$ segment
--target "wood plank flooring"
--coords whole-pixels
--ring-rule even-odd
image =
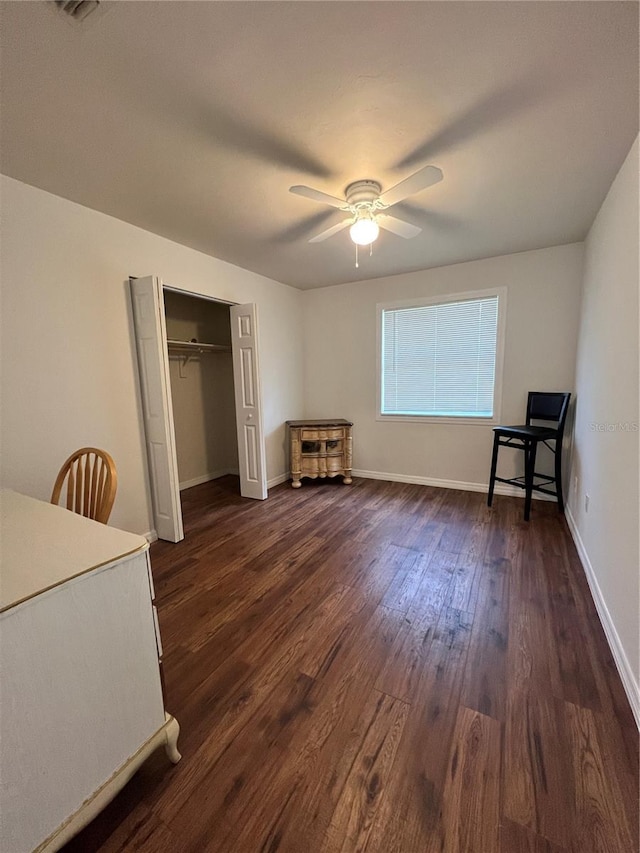
[[[182,762],[173,767],[160,750],[141,770],[111,805],[65,848],[67,853],[116,851],[243,853],[638,853],[638,734],[563,517],[552,503],[535,501],[530,524],[522,520],[523,501],[497,496],[490,511],[483,495],[377,481],[305,482],[301,490],[279,485],[264,503],[240,499],[234,478],[227,477],[182,493],[186,538],[181,544],[156,543],[151,552],[165,656],[167,708],[180,721]]]

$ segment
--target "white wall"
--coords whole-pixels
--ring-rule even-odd
[[[304,292],[305,331],[305,417],[345,417],[354,421],[354,469],[419,481],[439,480],[479,487],[488,481],[492,440],[492,426],[476,424],[394,423],[376,421],[376,303],[422,296],[433,296],[505,286],[508,290],[502,413],[502,423],[523,423],[528,390],[573,390],[582,272],[582,244],[573,244]],[[511,477],[517,464],[522,466],[522,454],[501,452],[499,473]]]
[[[48,501],[59,466],[72,451],[86,444],[104,447],[115,457],[119,475],[119,489],[110,523],[135,532],[148,532],[152,525],[138,388],[137,369],[127,277],[158,274],[166,283],[231,302],[258,303],[268,478],[275,478],[286,471],[284,419],[302,417],[301,292],[177,244],[120,221],[3,176],[0,186],[2,194],[2,361],[0,394],[2,401],[1,447],[1,484]]]
[[[639,460],[638,290],[639,286],[638,247],[638,143],[637,139],[593,223],[585,244],[584,290],[577,360],[577,397],[572,478],[578,477],[578,487],[570,492],[569,519],[610,641],[640,725],[639,658]],[[589,495],[589,510],[585,511],[585,495]]]
[[[170,357],[169,365],[179,481],[182,489],[230,472],[238,473],[238,451],[236,427],[233,370],[231,353],[217,353],[193,358],[184,363],[184,357]]]

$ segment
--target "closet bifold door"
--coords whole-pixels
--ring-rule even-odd
[[[243,497],[263,500],[267,498],[265,447],[262,413],[262,393],[260,375],[257,307],[254,303],[244,305],[233,305],[230,310],[233,366],[240,481],[240,490]]]
[[[155,275],[130,280],[131,292],[148,463],[149,476],[153,505],[155,531],[160,539],[177,542],[184,538],[179,485],[167,347],[167,339],[162,288],[162,283]]]

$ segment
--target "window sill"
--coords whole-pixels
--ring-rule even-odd
[[[396,422],[419,423],[440,424],[479,425],[492,427],[501,424],[500,419],[495,417],[479,417],[475,418],[465,417],[414,415],[403,415],[383,414],[377,413],[375,420],[383,422]]]

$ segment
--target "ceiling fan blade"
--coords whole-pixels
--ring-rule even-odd
[[[380,227],[406,239],[414,237],[421,232],[422,229],[410,223],[384,213],[380,213],[376,218]]]
[[[341,222],[329,228],[310,239],[308,242],[313,243],[321,242],[338,233],[354,222],[353,217],[349,217]]]
[[[443,174],[441,170],[434,166],[429,165],[424,167],[380,195],[380,202],[386,206],[391,206],[401,201],[409,196],[419,192],[430,186],[435,184],[442,180]]]
[[[297,185],[289,188],[290,192],[310,199],[322,203],[330,205],[337,208],[342,208],[346,207],[346,200],[337,198],[320,191],[311,188],[303,185]]]

